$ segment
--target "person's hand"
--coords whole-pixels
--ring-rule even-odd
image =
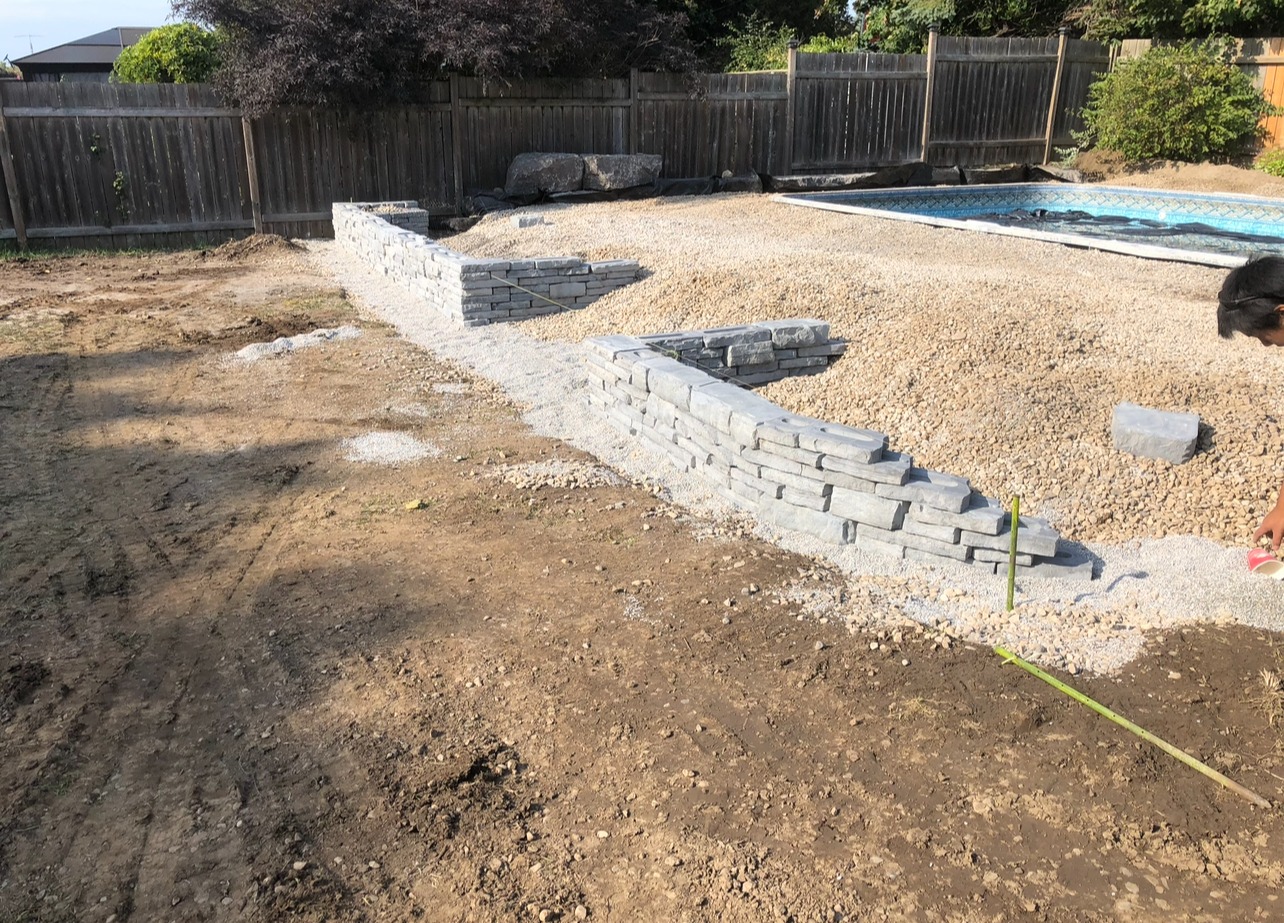
[[[1264,536],[1270,536],[1272,549],[1278,552],[1284,535],[1284,489],[1282,489],[1280,497],[1275,506],[1267,515],[1253,537],[1254,543]]]

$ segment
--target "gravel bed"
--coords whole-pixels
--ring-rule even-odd
[[[1284,627],[1284,600],[1276,583],[1247,574],[1244,549],[1281,478],[1278,399],[1272,391],[1275,358],[1251,341],[1217,341],[1212,308],[1224,272],[1019,240],[799,209],[751,195],[538,208],[550,223],[519,230],[501,215],[449,240],[452,248],[477,256],[577,255],[587,259],[638,258],[647,276],[582,311],[510,325],[466,330],[426,311],[403,289],[324,242],[309,245],[318,268],[334,276],[359,305],[398,327],[409,339],[494,381],[520,404],[532,428],[584,449],[627,477],[661,483],[681,507],[716,521],[732,512],[705,485],[584,410],[581,339],[612,332],[635,334],[798,316],[821,317],[852,344],[846,357],[824,375],[773,384],[764,395],[796,412],[889,432],[893,447],[911,452],[919,463],[965,476],[993,497],[1021,493],[1024,510],[1047,517],[1101,558],[1101,577],[1092,583],[1022,580],[1015,613],[1003,612],[1003,581],[960,566],[930,568],[825,545],[812,538],[759,525],[758,533],[792,550],[826,559],[852,578],[847,591],[830,602],[831,614],[858,626],[912,618],[980,643],[1002,643],[1047,665],[1114,670],[1137,654],[1145,633],[1196,620],[1237,621],[1277,630]],[[1110,410],[1120,400],[1199,413],[1210,428],[1194,461],[1179,467],[1121,456],[1110,447]]]

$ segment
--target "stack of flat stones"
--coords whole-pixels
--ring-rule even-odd
[[[435,310],[459,320],[464,326],[478,326],[583,308],[607,293],[635,281],[641,268],[635,260],[586,261],[571,256],[514,260],[471,258],[455,252],[410,227],[426,226],[427,213],[414,200],[383,203],[335,203],[332,207],[336,243],[409,288]]]
[[[835,544],[853,543],[863,551],[929,563],[955,562],[993,573],[1006,570],[1011,540],[1011,519],[998,502],[974,492],[965,478],[915,466],[909,454],[889,450],[886,434],[791,414],[742,386],[822,371],[846,346],[830,340],[828,325],[818,320],[797,319],[736,327],[639,337],[609,336],[586,340],[591,402],[620,430],[647,440],[679,468],[700,473],[727,501],[781,527],[806,533]],[[1016,566],[1024,576],[1092,578],[1092,563],[1061,548],[1059,534],[1044,520],[1022,515],[1018,535]]]

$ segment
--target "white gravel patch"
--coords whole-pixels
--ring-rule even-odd
[[[440,456],[441,450],[433,444],[403,432],[389,431],[377,431],[343,440],[341,446],[347,460],[361,463],[393,466],[416,461],[426,458]]]
[[[1004,612],[1005,579],[962,566],[932,567],[858,552],[853,546],[835,547],[810,536],[758,524],[758,534],[784,548],[831,562],[849,578],[848,590],[832,603],[832,615],[855,625],[885,624],[905,617],[935,625],[974,643],[1005,646],[1047,665],[1098,671],[1114,671],[1138,655],[1146,631],[1170,629],[1194,622],[1236,622],[1273,630],[1284,630],[1284,596],[1279,583],[1248,574],[1244,551],[1194,536],[1175,536],[1123,544],[1086,544],[1098,558],[1099,579],[1089,582],[1019,579],[1016,611]],[[398,328],[409,340],[496,383],[525,410],[523,419],[538,433],[560,439],[591,454],[629,479],[663,484],[674,503],[716,521],[734,513],[696,473],[677,472],[664,457],[646,448],[644,442],[623,436],[587,406],[583,347],[578,343],[534,339],[512,324],[466,329],[433,312],[405,290],[327,242],[310,242],[307,246],[318,269],[333,276],[359,306]],[[823,303],[794,312],[824,317]],[[898,235],[932,232],[897,228]]]
[[[327,342],[347,340],[359,337],[361,333],[360,328],[348,324],[335,328],[323,328],[289,337],[280,337],[270,342],[249,344],[232,355],[234,359],[246,362],[251,362],[284,355],[299,349],[314,347]]]

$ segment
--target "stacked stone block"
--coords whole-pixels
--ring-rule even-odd
[[[738,384],[746,379],[755,383],[823,370],[846,344],[831,342],[827,325],[820,321],[793,320],[722,329],[638,337],[608,336],[588,340],[589,399],[615,426],[652,444],[681,469],[699,472],[730,502],[780,526],[811,534],[835,544],[852,543],[866,551],[930,563],[945,561],[969,564],[992,574],[1006,566],[1011,538],[1011,520],[1000,504],[973,491],[966,479],[915,466],[910,455],[890,450],[885,434],[791,414]],[[1033,576],[1091,577],[1091,564],[1060,552],[1058,534],[1045,520],[1023,516],[1018,533],[1017,571]]]
[[[636,280],[641,266],[633,259],[587,262],[572,256],[515,260],[471,258],[453,251],[414,229],[421,224],[418,205],[414,200],[383,203],[335,203],[332,208],[336,242],[410,289],[431,307],[470,326],[520,319],[585,307],[607,293]],[[421,222],[426,227],[426,211]]]
[[[733,379],[742,385],[758,385],[793,375],[823,372],[832,360],[842,354],[846,347],[845,343],[830,340],[828,323],[812,320],[789,320],[704,330],[642,336],[638,340],[660,353],[707,372],[716,378]]]

